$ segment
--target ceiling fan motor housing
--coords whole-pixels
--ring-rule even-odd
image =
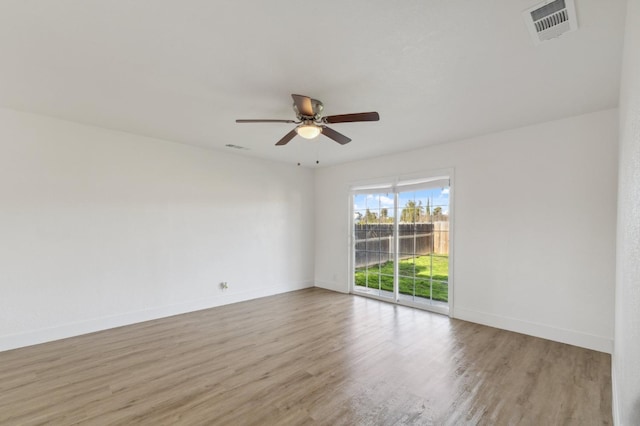
[[[307,116],[303,114],[299,111],[298,107],[294,101],[293,105],[293,109],[296,114],[297,118],[301,121],[320,121],[320,116],[324,108],[323,103],[316,99],[310,98],[311,106],[314,116]]]

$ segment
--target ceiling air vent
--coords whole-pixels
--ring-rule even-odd
[[[241,146],[233,144],[226,144],[225,147],[241,150],[248,150],[250,149],[242,146]]]
[[[573,0],[556,0],[552,1],[546,1],[531,8],[523,12],[524,17],[528,28],[536,45],[548,40],[560,37],[564,33],[574,31],[578,28],[574,2]]]

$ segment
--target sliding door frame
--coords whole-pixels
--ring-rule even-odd
[[[348,263],[349,293],[357,295],[443,314],[454,317],[454,235],[455,231],[454,204],[454,168],[448,168],[395,176],[352,182],[349,187],[348,200],[348,227],[349,231],[348,240]],[[369,192],[392,192],[394,196],[394,203],[396,210],[394,214],[394,257],[396,257],[399,250],[399,240],[398,236],[399,226],[399,194],[403,189],[417,186],[442,179],[449,179],[449,250],[448,279],[448,308],[427,304],[413,302],[401,299],[399,293],[399,286],[396,281],[399,275],[399,262],[394,261],[394,300],[380,296],[360,292],[355,289],[355,245],[356,241],[354,233],[354,210],[353,199],[356,194]]]

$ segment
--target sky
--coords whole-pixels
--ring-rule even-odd
[[[426,207],[428,199],[431,207],[431,212],[436,207],[440,206],[444,214],[448,214],[449,210],[449,187],[445,188],[437,188],[403,192],[399,192],[399,210],[400,212],[409,200],[414,200],[417,204],[421,201],[423,207]],[[393,205],[394,193],[373,193],[371,194],[358,194],[354,195],[354,216],[359,212],[364,215],[367,208],[378,214],[380,209],[384,208],[388,209],[388,217],[394,217]]]

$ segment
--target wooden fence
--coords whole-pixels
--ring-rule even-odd
[[[401,259],[413,257],[415,255],[440,254],[449,255],[449,222],[443,222],[429,223],[399,223],[398,228],[399,258]],[[393,235],[393,224],[354,224],[355,244],[355,267],[369,266],[384,263],[393,259],[394,244]]]
[[[448,255],[449,253],[449,221],[444,221],[440,222],[433,222],[434,228],[433,232],[434,234],[434,238],[433,253],[437,254]]]

